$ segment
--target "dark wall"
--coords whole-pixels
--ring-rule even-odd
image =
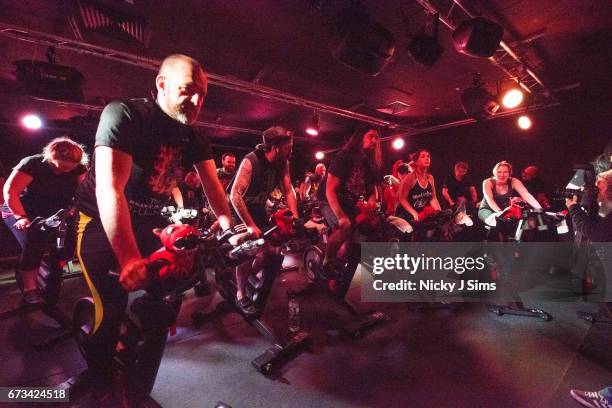
[[[521,170],[528,165],[535,164],[540,168],[540,176],[550,187],[554,184],[566,185],[572,174],[572,164],[589,162],[602,153],[607,142],[612,136],[612,107],[593,109],[586,108],[578,109],[573,106],[561,106],[529,114],[533,124],[531,130],[523,131],[516,126],[516,117],[497,119],[471,125],[449,129],[433,133],[405,138],[406,146],[401,154],[391,150],[389,145],[384,147],[388,157],[385,161],[387,172],[396,159],[407,157],[407,153],[422,147],[428,148],[432,154],[432,165],[431,170],[440,189],[445,174],[452,174],[454,163],[460,160],[468,161],[470,167],[469,174],[476,183],[481,197],[480,187],[482,180],[490,175],[495,162],[506,160],[513,164],[514,175],[520,177]]]

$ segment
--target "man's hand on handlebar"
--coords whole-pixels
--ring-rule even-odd
[[[349,229],[351,226],[351,220],[345,215],[343,215],[338,218],[338,225],[340,229]]]
[[[17,230],[25,231],[30,226],[31,222],[27,217],[22,217],[18,219],[13,225]]]
[[[227,242],[231,244],[232,246],[236,246],[239,245],[249,239],[253,238],[253,234],[249,231],[245,231],[247,232],[237,233],[231,236],[230,237]]]
[[[254,225],[249,225],[250,232],[250,236],[254,239],[257,239],[261,237],[262,236],[262,232],[260,228],[257,225],[253,224]]]
[[[144,288],[150,279],[149,272],[147,265],[151,262],[147,259],[141,258],[136,258],[127,262],[120,272],[119,281],[123,288],[128,291],[135,291]]]

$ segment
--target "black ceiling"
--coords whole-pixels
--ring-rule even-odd
[[[0,78],[4,91],[0,93],[0,114],[5,124],[14,121],[21,112],[35,109],[56,120],[65,120],[88,111],[95,123],[95,107],[70,106],[38,101],[23,96],[23,87],[15,81],[13,61],[24,59],[44,60],[48,45],[39,39],[31,42],[9,36],[18,27],[24,32],[37,32],[129,53],[134,57],[161,59],[167,54],[179,52],[195,56],[213,74],[268,88],[343,110],[364,114],[395,125],[388,133],[426,129],[465,118],[459,99],[461,90],[471,85],[473,72],[480,72],[490,90],[509,76],[489,61],[458,54],[453,47],[449,29],[441,24],[440,39],[444,52],[433,68],[416,65],[406,50],[407,34],[416,34],[427,20],[422,4],[429,3],[446,12],[443,17],[457,21],[465,19],[460,6],[499,22],[505,29],[504,42],[511,45],[542,81],[552,95],[546,98],[539,88],[532,103],[607,103],[612,89],[612,40],[612,8],[609,0],[457,0],[454,6],[452,0],[408,1],[374,0],[361,2],[371,17],[392,32],[398,45],[394,58],[378,77],[369,76],[348,68],[333,59],[328,48],[330,27],[334,16],[350,5],[351,1],[317,0],[209,0],[205,1],[87,0],[138,16],[148,26],[144,44],[112,38],[105,34],[81,32],[80,39],[68,20],[77,10],[78,1],[28,0],[18,2],[2,0],[0,22],[5,35],[0,35]],[[314,109],[212,84],[200,120],[213,125],[206,130],[217,142],[232,145],[252,145],[257,137],[253,132],[281,122],[301,130]],[[85,93],[86,103],[96,106],[111,98],[147,96],[152,88],[155,73],[150,69],[66,49],[58,42],[56,62],[77,68],[86,78]],[[336,146],[356,120],[321,111],[321,133],[315,143]],[[375,110],[397,101],[410,105],[408,109],[398,116],[388,116]]]

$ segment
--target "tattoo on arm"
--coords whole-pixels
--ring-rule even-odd
[[[238,215],[244,223],[248,225],[253,224],[253,221],[245,203],[243,197],[250,184],[252,175],[252,164],[248,159],[244,159],[241,164],[236,176],[230,195],[230,200]]]

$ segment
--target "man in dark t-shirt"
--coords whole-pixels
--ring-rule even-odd
[[[197,120],[207,89],[207,76],[197,61],[184,55],[171,55],[163,61],[156,79],[157,100],[135,100],[109,103],[102,113],[96,134],[93,166],[86,179],[80,186],[76,194],[78,208],[80,212],[77,253],[94,299],[96,317],[91,337],[86,343],[88,371],[63,383],[61,387],[76,390],[88,389],[93,385],[99,387],[109,383],[112,377],[111,368],[128,292],[144,288],[149,279],[147,268],[149,261],[145,258],[160,246],[159,241],[151,232],[151,228],[160,225],[160,211],[185,171],[195,167],[200,176],[204,190],[223,228],[230,228],[230,212],[221,184],[217,178],[208,140],[189,126]],[[109,274],[110,270],[120,271],[119,279]]]
[[[467,175],[468,169],[468,164],[465,162],[457,162],[454,167],[454,174],[445,178],[442,187],[442,195],[450,207],[454,206],[460,197],[464,198],[468,207],[474,208],[477,198],[477,192],[474,184]]]
[[[303,200],[316,200],[318,190],[324,176],[326,172],[326,168],[323,163],[318,163],[313,174],[311,174],[305,179],[304,183]]]
[[[236,175],[230,194],[230,200],[237,215],[247,227],[251,228],[255,239],[262,235],[262,229],[268,225],[268,217],[266,213],[266,202],[270,193],[278,186],[286,198],[287,206],[292,212],[293,217],[298,218],[297,202],[295,192],[291,183],[288,159],[291,154],[293,142],[291,133],[281,126],[276,126],[263,131],[263,143],[244,157]],[[252,261],[248,261],[238,267],[236,271],[237,286],[236,301],[237,305],[245,314],[255,314],[256,312],[250,299],[243,294],[249,274],[253,272],[251,267]]]
[[[523,170],[521,175],[523,183],[525,187],[538,202],[546,209],[550,207],[550,201],[546,193],[546,187],[544,182],[538,175],[539,171],[538,167],[534,165],[530,165]]]
[[[233,180],[236,173],[236,158],[234,154],[227,152],[222,154],[222,167],[217,169],[217,175],[222,184],[225,191],[227,192],[228,187]]]
[[[335,229],[328,239],[325,252],[324,265],[325,269],[337,269],[338,254],[344,243],[350,238],[358,212],[357,202],[361,196],[371,204],[376,204],[376,185],[381,163],[380,150],[380,134],[376,129],[361,128],[355,131],[345,146],[334,158],[329,170],[320,184],[317,195],[322,212],[330,226]]]

